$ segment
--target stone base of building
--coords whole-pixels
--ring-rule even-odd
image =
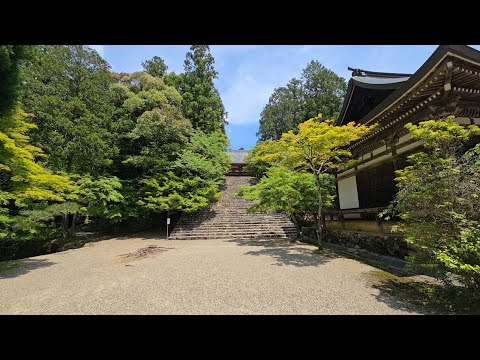
[[[329,229],[325,229],[325,241],[330,243],[337,244],[352,248],[360,248],[380,254],[394,257],[404,259],[412,250],[402,237],[389,234],[370,233],[345,230]],[[314,228],[302,228],[302,237],[304,241],[314,244],[317,244],[317,238]]]

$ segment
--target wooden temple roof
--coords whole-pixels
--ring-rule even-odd
[[[249,151],[247,150],[227,150],[227,154],[231,157],[232,163],[233,164],[245,164],[245,158],[248,154]]]
[[[351,144],[348,148],[352,150],[362,147],[367,143],[380,140],[388,133],[403,131],[406,123],[411,121],[415,122],[424,119],[450,115],[470,117],[480,117],[480,52],[468,46],[462,45],[441,45],[413,75],[404,74],[376,73],[357,69],[353,70],[352,77],[342,111],[336,123],[340,125],[353,121],[365,124],[379,124],[376,130],[368,136]],[[373,99],[368,105],[368,96],[365,91],[369,91]]]
[[[353,69],[349,67],[348,69],[352,71],[352,77],[349,81],[345,100],[341,112],[335,124],[342,125],[351,121],[360,122],[372,110],[410,78],[411,74],[385,73],[375,72],[358,69]]]

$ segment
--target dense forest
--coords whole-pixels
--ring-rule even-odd
[[[142,63],[144,71],[130,73],[112,73],[109,65],[95,50],[83,45],[55,46],[0,46],[0,242],[4,248],[10,246],[9,254],[26,240],[67,242],[79,228],[108,229],[114,227],[143,228],[165,222],[165,217],[181,212],[194,212],[206,206],[219,195],[219,187],[231,161],[225,152],[229,142],[225,133],[226,115],[222,101],[213,81],[218,75],[214,68],[214,59],[207,45],[194,45],[186,55],[183,73],[167,72],[168,67],[158,55]]]

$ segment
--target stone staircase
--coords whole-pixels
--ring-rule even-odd
[[[169,239],[176,240],[226,239],[271,238],[287,238],[296,236],[296,231],[294,225],[287,215],[279,212],[266,214],[262,213],[246,213],[246,209],[254,203],[234,195],[238,190],[240,185],[248,185],[254,178],[246,176],[226,176],[225,183],[219,200],[197,213],[183,215],[170,235]]]

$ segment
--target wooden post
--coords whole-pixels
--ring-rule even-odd
[[[342,227],[342,229],[345,229],[345,219],[343,213],[340,213],[339,216],[341,221]]]
[[[378,212],[374,213],[376,214],[376,221],[378,228],[379,226],[380,232],[380,233],[384,233],[383,220],[382,218],[378,216]]]

